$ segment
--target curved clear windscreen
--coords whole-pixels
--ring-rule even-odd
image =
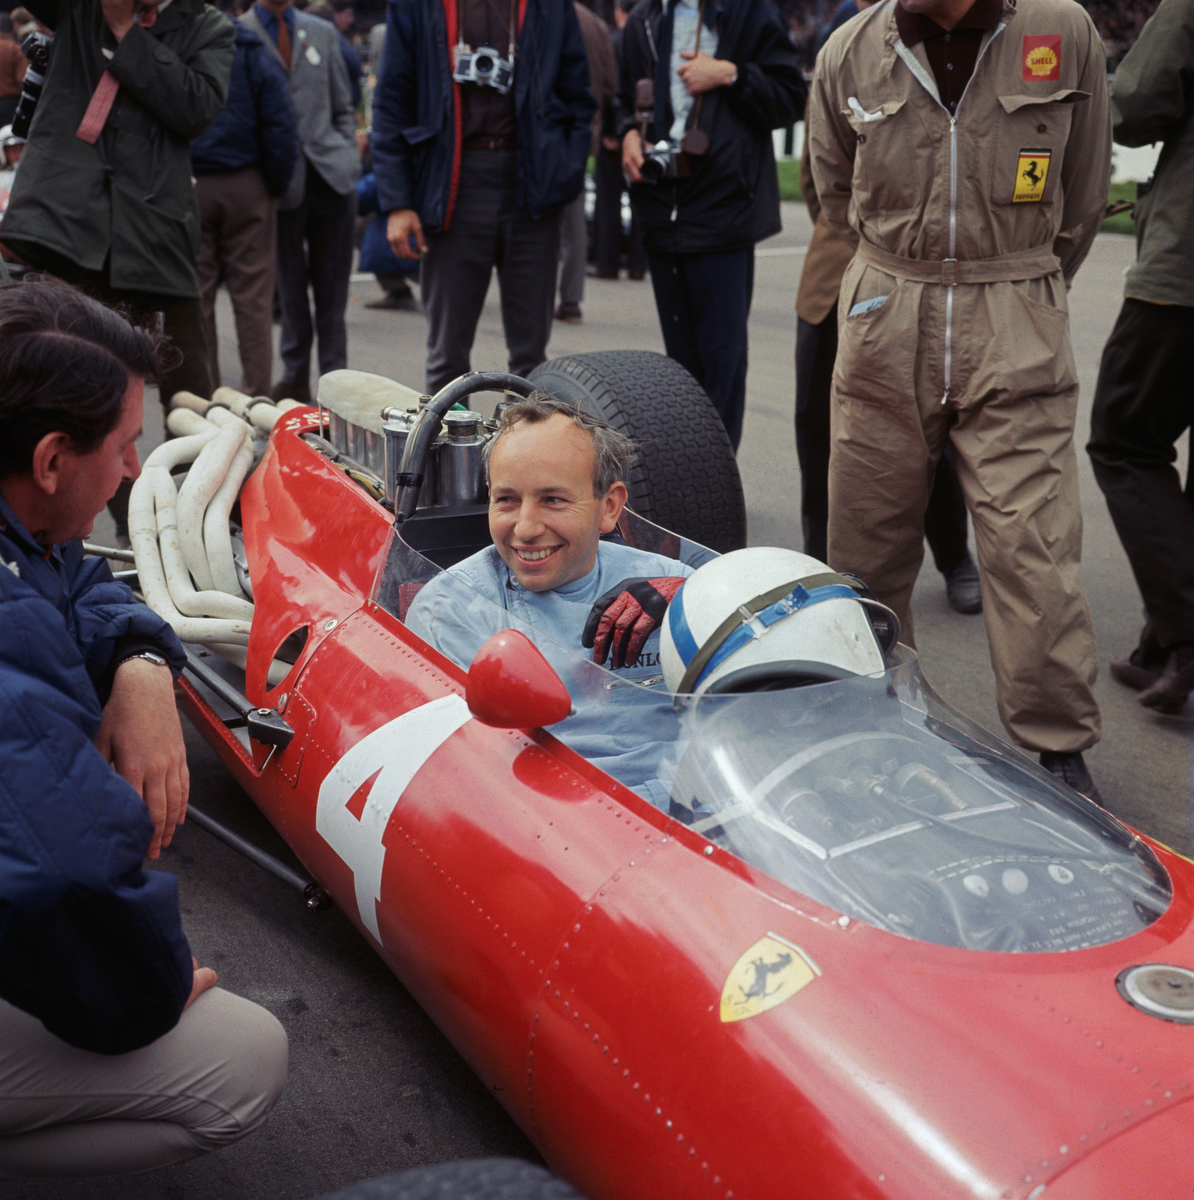
[[[1001,952],[1055,952],[1099,945],[1132,935],[1159,918],[1173,895],[1167,875],[1148,847],[1109,815],[949,708],[927,686],[911,652],[901,649],[902,661],[881,675],[780,691],[715,697],[692,704],[684,713],[684,752],[672,783],[672,815],[791,888],[854,917],[895,934],[949,946]]]
[[[910,651],[882,674],[781,690],[677,699],[666,691],[656,664],[625,673],[597,666],[578,642],[585,614],[541,625],[456,574],[445,572],[395,536],[374,599],[464,669],[489,635],[509,627],[526,633],[557,671],[573,699],[574,715],[551,728],[552,733],[625,786],[784,885],[861,921],[901,936],[962,948],[1009,952],[1055,952],[1099,945],[1131,936],[1164,913],[1172,894],[1167,874],[1147,846],[1108,814],[945,705],[926,684]]]

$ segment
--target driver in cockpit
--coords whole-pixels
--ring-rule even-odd
[[[407,627],[466,670],[480,647],[494,632],[524,623],[545,634],[538,646],[568,683],[581,664],[569,663],[558,649],[565,646],[578,655],[591,648],[594,663],[609,662],[618,679],[641,684],[661,678],[659,628],[669,601],[694,569],[681,562],[600,537],[613,532],[627,499],[626,477],[637,448],[630,439],[583,410],[540,391],[503,407],[498,434],[486,445],[486,472],[490,495],[489,528],[493,543],[423,586],[407,614]],[[655,774],[650,738],[639,717],[627,717],[645,702],[611,705],[607,684],[599,700],[572,692],[578,712],[557,731],[566,743],[629,786],[640,787]]]

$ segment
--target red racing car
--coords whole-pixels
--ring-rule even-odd
[[[408,629],[403,618],[421,587],[488,541],[478,455],[491,426],[453,403],[481,390],[528,390],[507,376],[465,376],[428,403],[394,385],[341,372],[321,384],[320,406],[282,412],[244,400],[176,419],[180,438],[147,463],[130,520],[144,594],[191,642],[197,669],[184,677],[185,708],[241,785],[559,1173],[593,1200],[637,1197],[1093,1200],[1188,1198],[1194,1189],[1194,864],[1129,829],[951,710],[927,687],[910,652],[894,649],[883,672],[800,687],[755,678],[751,688],[678,701],[659,684],[626,684],[575,647],[547,647],[536,629],[499,633],[464,672]],[[659,356],[589,355],[545,364],[536,379],[617,419],[665,456],[679,452],[680,536],[645,518],[661,515],[644,479],[618,531],[627,542],[698,565],[742,542],[741,493],[708,403]],[[565,745],[570,707],[581,698],[669,746],[675,768],[666,812]],[[174,498],[169,469],[202,453]],[[697,470],[715,499],[703,510],[692,499]],[[241,487],[249,461],[254,433],[261,459]]]

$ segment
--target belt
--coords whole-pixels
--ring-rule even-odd
[[[1001,282],[1041,278],[1061,271],[1060,260],[1048,248],[1040,247],[989,258],[972,260],[919,260],[892,254],[864,240],[858,244],[857,255],[863,262],[898,278],[950,287],[965,284]]]
[[[496,137],[474,136],[465,139],[462,144],[462,149],[467,150],[514,151],[517,146],[512,139]]]

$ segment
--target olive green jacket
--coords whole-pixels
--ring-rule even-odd
[[[103,20],[100,0],[28,0],[28,8],[55,33],[46,81],[0,233],[0,239],[33,265],[50,265],[45,249],[91,271],[109,266],[111,287],[192,298],[200,295],[195,263],[200,233],[198,205],[191,172],[190,142],[213,123],[226,102],[235,45],[232,23],[202,0],[171,0],[148,29],[135,24],[118,46]],[[93,146],[75,135],[105,68],[119,80],[120,88],[99,139]]]
[[[1135,207],[1138,259],[1127,275],[1125,295],[1150,302],[1194,306],[1194,0],[1164,0],[1116,71],[1112,92],[1114,140],[1126,146],[1141,146],[1162,140],[1164,144],[1151,190]]]

